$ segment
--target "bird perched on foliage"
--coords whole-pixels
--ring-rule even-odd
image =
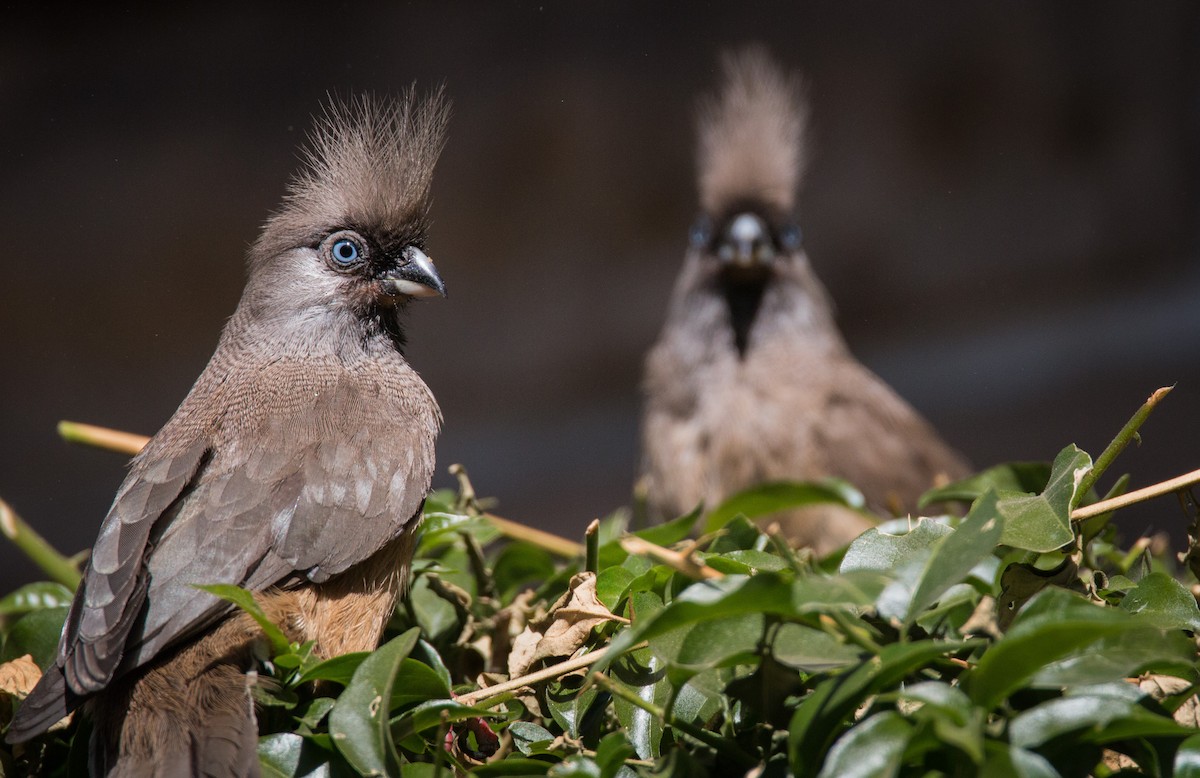
[[[689,511],[704,501],[710,508],[727,496],[763,481],[844,478],[861,489],[870,508],[881,513],[894,504],[910,509],[938,475],[964,476],[967,465],[908,404],[852,356],[835,325],[831,303],[809,264],[796,221],[796,199],[805,164],[804,137],[807,110],[797,79],[782,72],[761,48],[751,47],[724,58],[724,79],[718,96],[702,103],[698,136],[698,178],[701,212],[669,305],[665,327],[645,361],[642,481],[651,510],[663,518]],[[842,545],[870,525],[864,517],[845,511],[808,509],[782,516],[784,529],[794,540],[823,552]]]
[[[440,92],[422,101],[411,90],[395,103],[367,98],[332,105],[317,122],[303,170],[249,252],[248,284],[211,360],[174,415],[136,458],[104,521],[65,624],[56,658],[20,708],[6,738],[12,743],[29,739],[87,700],[95,722],[90,757],[94,774],[117,776],[257,775],[257,730],[248,674],[264,633],[250,617],[194,585],[232,583],[256,592],[263,611],[294,641],[314,641],[319,656],[374,649],[392,610],[412,554],[414,531],[430,483],[441,416],[433,395],[403,357],[404,334],[399,315],[410,299],[444,294],[443,282],[425,252],[430,181],[442,145],[448,108]]]

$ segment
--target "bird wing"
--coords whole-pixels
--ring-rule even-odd
[[[244,428],[223,434],[201,478],[154,542],[145,562],[149,581],[141,629],[128,640],[124,669],[140,666],[174,643],[206,626],[229,610],[224,602],[194,587],[198,584],[233,583],[254,591],[325,580],[368,558],[402,532],[419,511],[432,476],[438,416],[428,391],[415,375],[401,386],[347,372],[278,365],[255,379],[253,409],[236,415]]]

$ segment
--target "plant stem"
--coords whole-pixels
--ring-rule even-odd
[[[79,570],[71,563],[69,559],[60,553],[18,516],[8,504],[0,498],[0,531],[7,537],[52,579],[74,590],[78,587],[81,577]]]
[[[1172,386],[1160,388],[1153,393],[1134,414],[1096,460],[1091,470],[1082,479],[1077,494],[1081,496],[1086,494],[1095,484],[1115,459],[1137,435],[1138,430],[1160,401],[1166,397],[1174,387]]]
[[[680,731],[707,745],[747,769],[757,766],[760,761],[744,751],[735,744],[725,738],[696,726],[690,722],[675,718],[664,709],[642,698],[622,685],[615,683],[607,676],[600,672],[592,672],[591,680],[612,694],[662,720],[664,724]]]
[[[564,675],[592,665],[604,658],[608,651],[608,646],[564,661],[496,685],[458,696],[457,701],[465,705],[474,707],[478,702],[515,690]],[[643,643],[633,647],[629,650],[636,650],[647,645]]]
[[[58,423],[58,433],[65,440],[69,442],[88,445],[134,456],[145,446],[149,439],[145,436],[98,426],[63,420]]]
[[[598,555],[599,541],[598,536],[599,520],[594,518],[585,531],[586,554],[585,563],[585,570],[594,573],[598,573]]]
[[[1072,511],[1070,517],[1072,521],[1078,521],[1144,501],[1174,492],[1200,481],[1200,470],[1195,470],[1160,483],[1116,497],[1098,502]]]
[[[657,545],[633,535],[621,538],[620,543],[623,549],[630,554],[648,556],[693,578],[700,579],[716,579],[725,577],[723,573],[701,562],[697,562],[688,555]]]
[[[584,545],[566,538],[485,512],[482,516],[494,525],[500,533],[512,539],[525,541],[538,546],[554,554],[568,558],[572,558],[583,554],[585,550]]]

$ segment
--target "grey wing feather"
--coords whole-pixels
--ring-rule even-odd
[[[60,642],[58,664],[63,667],[69,687],[77,694],[86,694],[101,689],[111,680],[122,657],[124,646],[145,600],[147,589],[142,558],[155,522],[178,501],[201,470],[207,449],[206,441],[195,440],[170,456],[163,456],[152,443],[134,462],[130,473],[103,523]]]

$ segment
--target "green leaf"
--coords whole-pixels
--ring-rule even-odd
[[[1068,686],[1090,686],[1123,678],[1148,670],[1188,677],[1192,672],[1192,663],[1196,660],[1195,645],[1184,633],[1175,630],[1165,631],[1139,624],[1134,619],[1132,624],[1117,633],[1103,635],[1093,642],[1064,656],[1048,660],[1029,679],[1028,686],[1053,689]]]
[[[71,604],[74,595],[72,591],[61,583],[45,581],[28,584],[19,588],[0,599],[0,616],[9,616],[26,613],[35,610],[67,606]]]
[[[344,686],[348,684],[361,663],[369,656],[369,652],[354,652],[329,658],[306,669],[300,674],[299,683],[309,682],[317,680],[332,681]]]
[[[555,736],[544,728],[534,723],[525,721],[515,721],[507,729],[512,736],[514,746],[523,754],[530,755],[533,745],[547,743],[554,740]]]
[[[390,709],[395,710],[406,705],[431,699],[449,698],[452,692],[436,670],[421,662],[411,658],[405,658],[401,662],[394,678]]]
[[[1084,688],[1040,704],[1018,714],[1009,722],[1009,741],[1021,748],[1034,749],[1065,734],[1083,730],[1082,737],[1088,742],[1096,744],[1141,737],[1181,737],[1192,731],[1172,720],[1169,716],[1156,714],[1139,705],[1144,694],[1137,688],[1120,681],[1114,683]]]
[[[520,776],[545,776],[552,766],[551,762],[515,756],[511,756],[501,761],[497,761],[478,766],[471,770],[470,775],[485,778],[508,778]]]
[[[503,548],[493,565],[493,578],[496,590],[504,601],[510,600],[520,589],[531,588],[552,577],[556,571],[555,560],[546,550],[526,542],[513,542]]]
[[[577,754],[569,757],[553,767],[546,773],[554,778],[601,778],[601,770],[599,765],[585,756]]]
[[[1061,778],[1061,774],[1042,756],[1033,752],[1013,746],[1006,742],[989,739],[986,743],[986,759],[979,774],[979,778]]]
[[[864,502],[861,495],[843,482],[832,482],[827,484],[787,482],[770,482],[753,487],[731,496],[709,513],[705,521],[704,530],[706,534],[722,528],[738,514],[750,519],[778,512],[811,505],[831,503],[851,508],[862,508]]]
[[[445,715],[446,722],[453,723],[472,718],[497,716],[496,712],[483,708],[466,706],[451,699],[433,700],[423,702],[406,711],[396,718],[391,727],[393,737],[397,740],[402,740],[412,735],[439,727]]]
[[[791,575],[764,572],[754,576],[728,576],[724,578],[693,583],[651,619],[639,619],[629,628],[619,633],[610,646],[609,658],[601,661],[595,669],[600,670],[614,657],[642,640],[649,639],[686,625],[754,612],[794,617],[833,610],[855,612],[870,605],[882,589],[884,578],[874,571],[861,571],[837,576],[812,575],[794,580]]]
[[[904,620],[906,625],[911,624],[921,612],[933,604],[952,586],[962,581],[973,568],[986,559],[990,558],[1003,532],[1003,521],[996,508],[996,495],[992,493],[980,499],[953,533],[935,543],[927,560],[922,564]]]
[[[933,503],[954,501],[973,502],[990,489],[998,491],[1037,493],[1043,491],[1050,477],[1051,467],[1047,462],[1015,462],[995,466],[963,480],[928,491],[919,498],[918,507],[923,508]]]
[[[664,709],[669,703],[673,688],[666,677],[665,662],[648,649],[639,649],[621,657],[613,663],[610,678],[632,690],[638,697]],[[662,719],[620,697],[614,697],[613,708],[622,729],[640,759],[655,759],[659,757],[664,724]]]
[[[8,633],[5,639],[3,652],[0,656],[0,661],[10,661],[30,653],[34,662],[44,670],[52,664],[57,654],[59,640],[69,608],[64,606],[31,611],[18,619]]]
[[[634,756],[635,751],[625,736],[624,732],[618,730],[610,733],[602,738],[596,748],[595,760],[601,770],[601,778],[614,778],[623,769],[625,760]]]
[[[798,775],[810,773],[812,767],[823,762],[826,750],[840,728],[847,722],[868,697],[892,686],[935,659],[975,644],[971,642],[947,642],[927,640],[886,645],[878,655],[867,659],[851,671],[820,682],[811,694],[800,703],[791,719],[789,727],[789,755],[793,771]]]
[[[913,726],[897,713],[888,711],[873,716],[858,724],[837,741],[831,749],[818,778],[875,778],[892,775],[898,772],[904,752],[913,733]]]
[[[331,775],[329,760],[331,755],[305,738],[293,733],[278,733],[260,737],[258,745],[258,755],[264,778],[324,778]]]
[[[1081,480],[1092,467],[1091,456],[1070,444],[1055,458],[1049,480],[1044,491],[1039,494],[1023,494],[1006,490],[997,492],[999,498],[996,509],[1004,519],[1004,530],[1000,542],[1011,547],[1043,553],[1050,552],[1072,541],[1074,537],[1069,515],[1081,497],[1078,491]]]
[[[1118,634],[1131,626],[1132,618],[1116,609],[1097,606],[1078,596],[1058,588],[1048,588],[1035,595],[1017,617],[1008,633],[983,654],[976,666],[964,676],[964,688],[975,702],[987,709],[992,709],[1010,694],[1022,686],[1048,663],[1074,654],[1106,636]]]
[[[668,546],[681,541],[689,537],[700,515],[699,508],[667,522],[634,532],[632,534],[649,542],[662,546]]]
[[[943,682],[930,681],[906,686],[897,694],[898,699],[920,703],[920,707],[908,715],[914,720],[928,722],[939,744],[952,746],[961,750],[977,765],[982,764],[984,757],[984,735],[983,730],[986,714],[984,710],[973,705],[970,700],[960,689]]]
[[[1183,741],[1176,753],[1173,770],[1174,778],[1200,778],[1200,733],[1189,737]]]
[[[280,627],[269,619],[262,610],[251,592],[238,586],[229,584],[212,584],[210,585],[194,585],[194,587],[233,604],[252,617],[260,627],[271,646],[273,656],[281,655],[289,652],[289,642]]]
[[[1200,610],[1193,595],[1178,581],[1163,572],[1152,572],[1142,578],[1137,587],[1128,592],[1119,604],[1121,609],[1134,614],[1157,627],[1165,629],[1184,629],[1194,632],[1200,632]]]
[[[772,654],[777,661],[790,667],[812,673],[826,671],[858,662],[861,658],[861,650],[838,641],[835,637],[823,631],[798,624],[789,623],[782,625],[775,631],[771,645]]]
[[[363,660],[357,669],[329,715],[329,731],[337,748],[352,766],[362,774],[368,776],[382,776],[394,774],[398,770],[399,758],[396,748],[388,733],[389,713],[387,702],[391,698],[394,679],[402,661],[415,645],[420,633],[419,629],[412,628],[382,646]]]
[[[739,614],[726,618],[700,622],[689,628],[685,628],[673,656],[657,652],[683,673],[672,672],[672,681],[681,686],[690,676],[707,669],[754,661],[764,628],[765,617],[760,613],[749,612]],[[651,642],[651,648],[655,650],[656,644]]]
[[[634,572],[624,566],[614,566],[603,569],[599,572],[596,579],[596,589],[597,597],[605,607],[614,612],[621,599],[631,582],[637,577]]]

